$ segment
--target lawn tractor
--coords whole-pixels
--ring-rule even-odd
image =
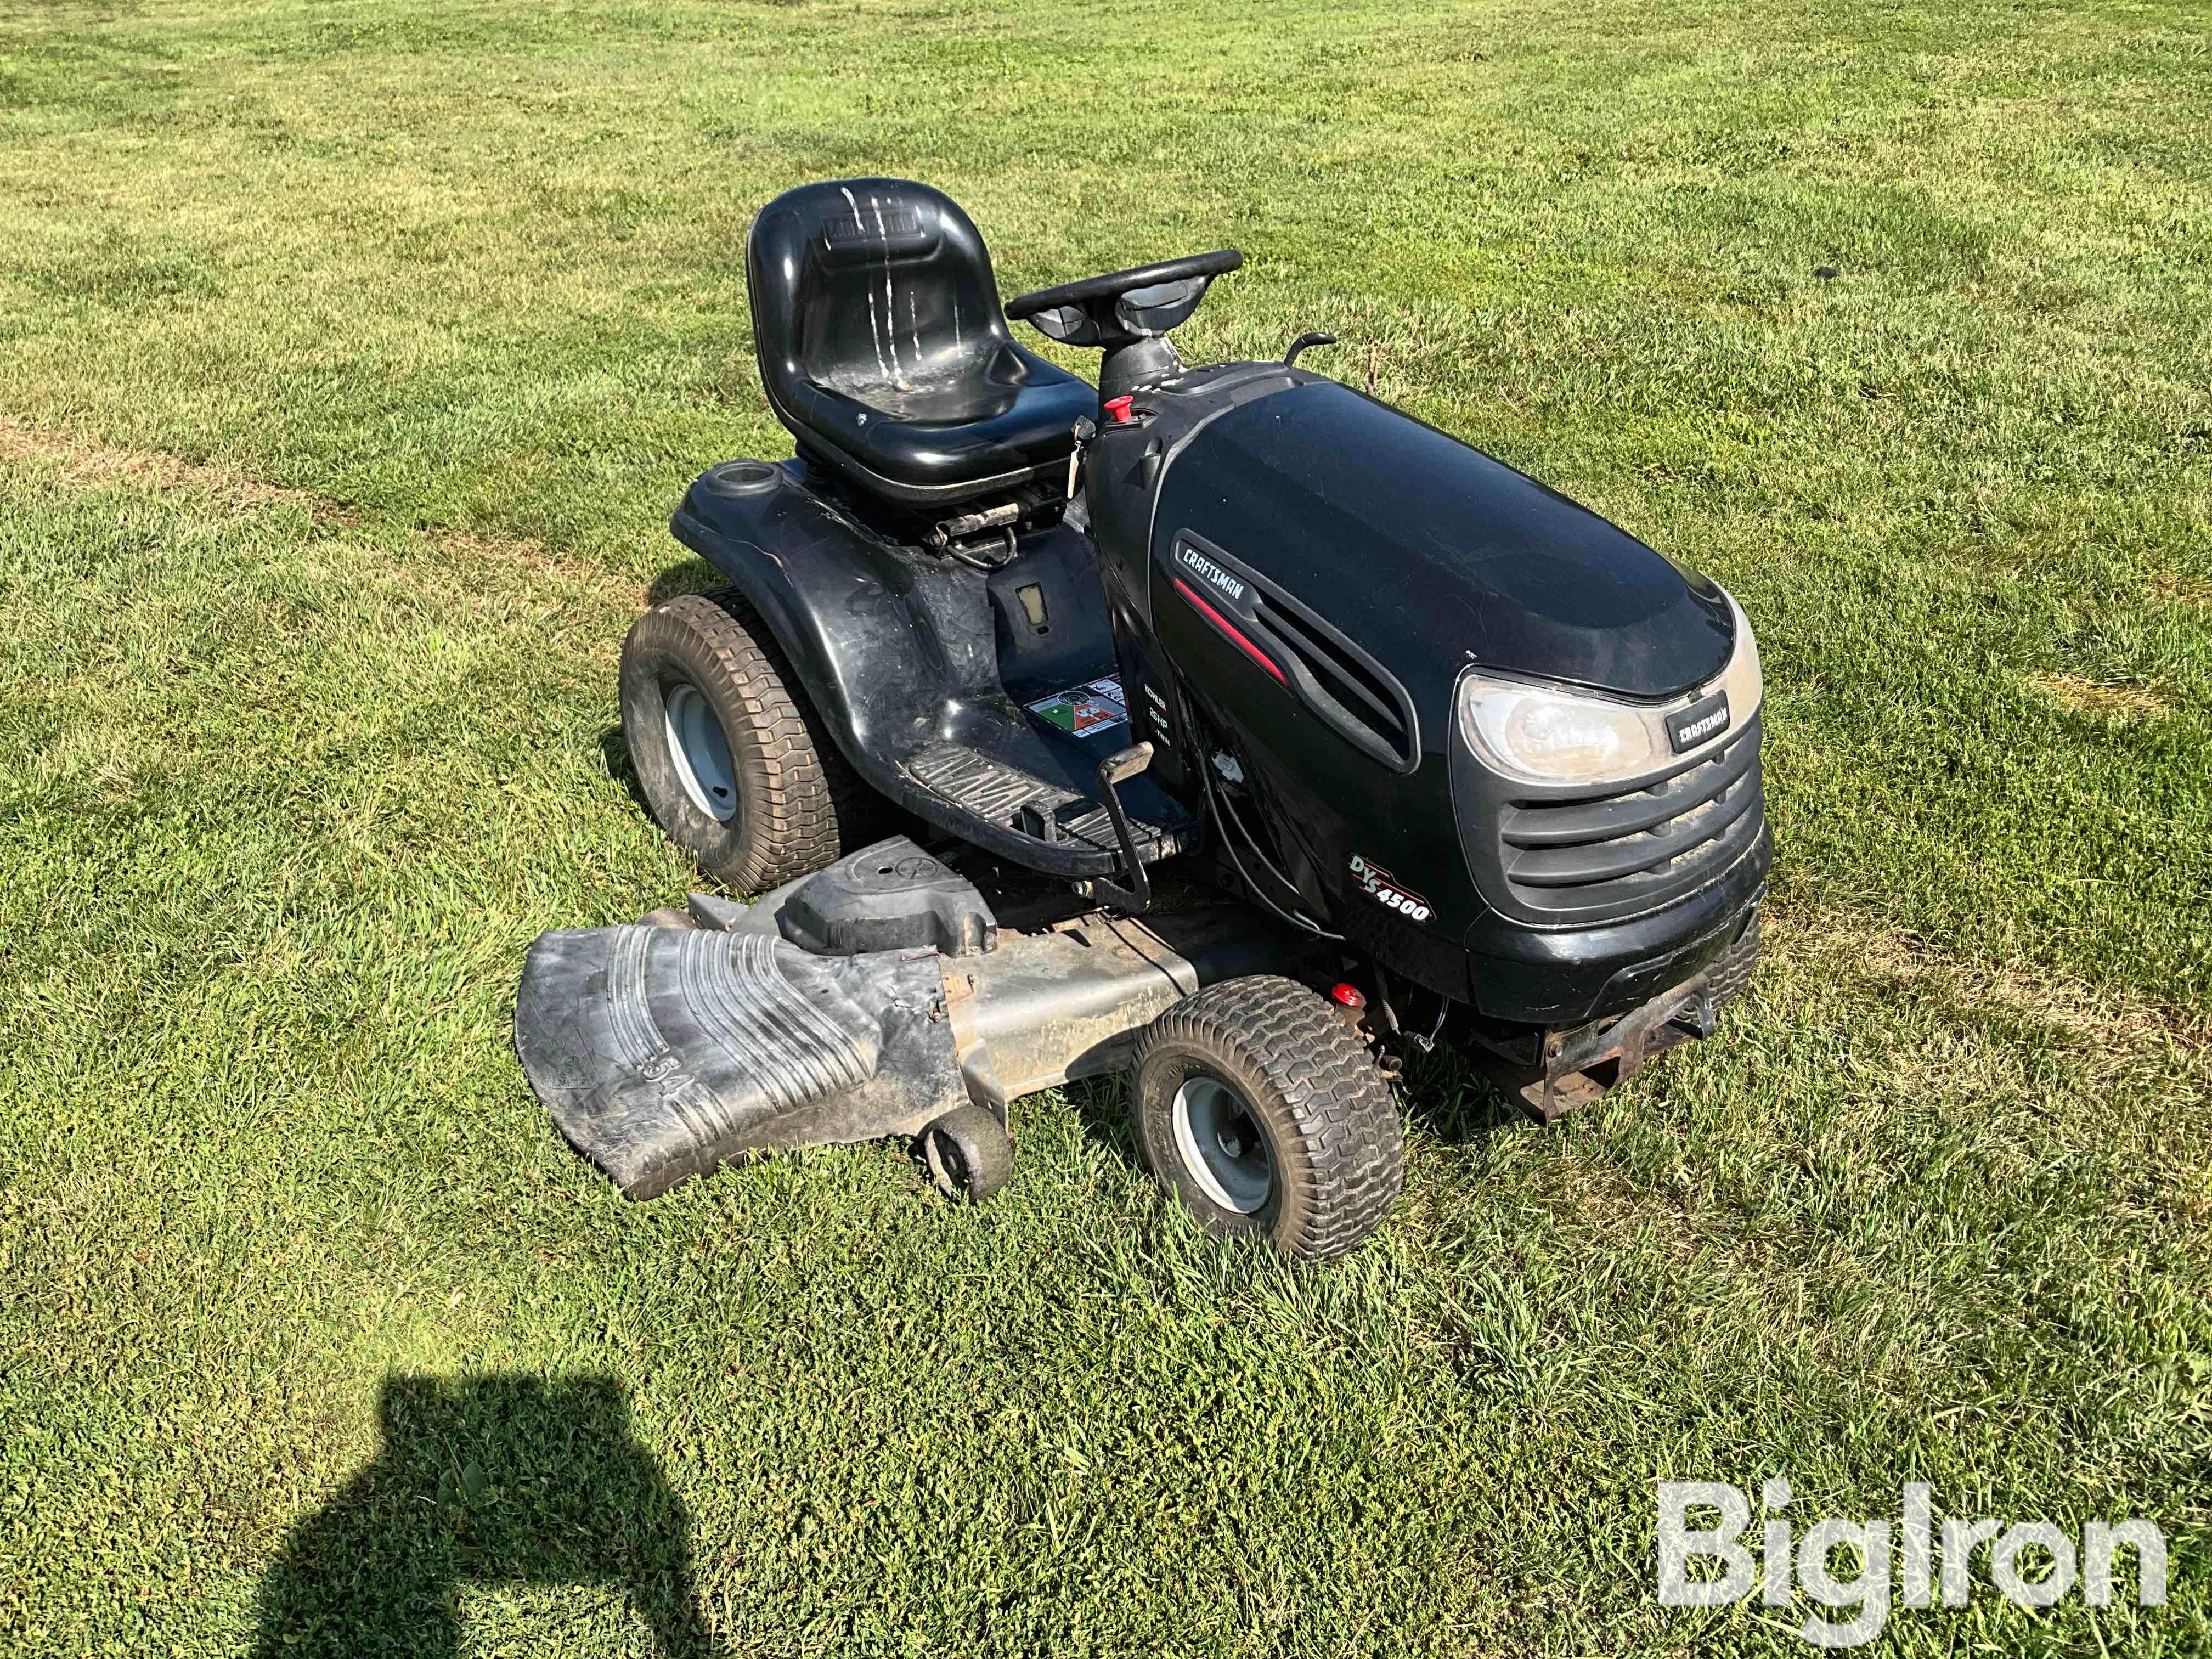
[[[1548,1121],[1713,1024],[1751,973],[1771,848],[1760,793],[1760,669],[1750,626],[1728,592],[1511,467],[1300,362],[1329,336],[1305,334],[1279,360],[1187,367],[1169,337],[1242,256],[1223,249],[1000,300],[977,228],[946,195],[915,182],[862,178],[794,188],[757,216],[747,252],[755,342],[766,398],[796,442],[791,459],[725,461],[695,481],[672,528],[729,584],[655,605],[629,631],[620,670],[621,719],[639,793],[659,823],[724,889],[628,926],[547,933],[530,951],[516,1009],[520,1060],[567,1139],[633,1197],[769,1149],[902,1134],[945,1192],[980,1200],[1009,1177],[1012,1102],[1073,1079],[1127,1072],[1133,1142],[1145,1164],[1203,1224],[1315,1260],[1348,1251],[1384,1218],[1403,1180],[1398,1066],[1444,1032],[1529,1112]],[[1007,319],[1101,355],[1095,387],[1017,343]]]

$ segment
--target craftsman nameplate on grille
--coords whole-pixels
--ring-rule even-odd
[[[1667,716],[1667,726],[1674,750],[1678,753],[1686,752],[1727,730],[1731,720],[1726,694],[1723,690]]]

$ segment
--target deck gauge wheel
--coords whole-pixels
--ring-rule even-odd
[[[934,1186],[948,1198],[978,1203],[997,1193],[1012,1176],[1014,1150],[1006,1128],[990,1111],[972,1103],[956,1108],[928,1124],[919,1138],[917,1150]]]

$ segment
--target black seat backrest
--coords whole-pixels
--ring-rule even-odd
[[[757,353],[769,394],[787,417],[808,406],[800,391],[806,383],[828,387],[894,414],[939,420],[970,418],[959,388],[972,382],[980,393],[1006,375],[1013,347],[983,241],[969,216],[944,193],[918,183],[888,178],[814,183],[789,191],[763,209],[750,234],[748,260]]]

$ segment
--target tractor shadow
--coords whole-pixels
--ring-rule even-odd
[[[1409,1054],[1397,1094],[1413,1127],[1437,1140],[1449,1145],[1465,1145],[1486,1139],[1498,1131],[1527,1125],[1530,1115],[1517,1101],[1478,1068],[1464,1052],[1445,1039],[1429,1052]]]
[[[649,821],[653,818],[650,803],[636,771],[622,725],[617,723],[603,730],[599,736],[598,745],[605,770],[611,780],[622,786],[641,816]]]
[[[502,1375],[453,1377],[398,1374],[386,1378],[378,1400],[380,1452],[328,1503],[294,1528],[261,1583],[258,1600],[257,1659],[322,1655],[438,1659],[461,1651],[459,1589],[465,1583],[617,1586],[651,1630],[658,1653],[676,1659],[715,1652],[693,1588],[690,1516],[650,1454],[634,1438],[626,1395],[611,1377],[554,1379]]]
[[[1127,1073],[1115,1073],[1079,1079],[1062,1085],[1062,1095],[1075,1114],[1085,1135],[1109,1152],[1127,1166],[1142,1173],[1144,1166],[1138,1151],[1131,1121],[1131,1080]],[[1015,1107],[1017,1133],[1023,1105],[1018,1101]]]

